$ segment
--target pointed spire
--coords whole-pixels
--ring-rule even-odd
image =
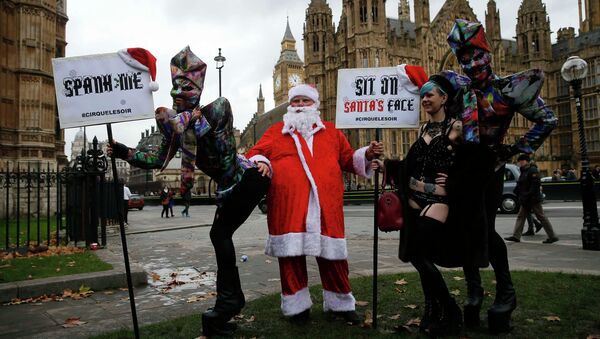
[[[282,42],[288,40],[286,41],[290,41],[295,42],[296,41],[292,34],[289,24],[289,15],[286,19],[286,29]]]
[[[262,91],[262,84],[259,84],[259,95],[258,99],[264,99]]]

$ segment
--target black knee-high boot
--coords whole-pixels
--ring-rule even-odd
[[[415,266],[419,272],[424,289],[427,288],[425,292],[426,300],[426,316],[424,317],[428,323],[426,328],[421,329],[428,331],[430,335],[439,336],[459,334],[462,328],[462,313],[455,301],[450,295],[442,275],[433,262],[439,255],[438,251],[440,247],[440,233],[445,224],[427,216],[419,218],[419,244],[421,247],[421,258]],[[429,308],[432,312],[427,315]],[[432,305],[427,305],[429,300]]]
[[[245,298],[241,288],[240,278],[237,267],[227,269],[219,269],[217,273],[217,299],[214,307],[207,310],[202,316],[203,333],[205,336],[222,335],[231,335],[236,328],[235,324],[227,322],[234,316],[240,313],[241,309],[245,306]]]
[[[517,304],[516,296],[509,269],[506,246],[501,237],[495,232],[490,235],[490,262],[494,270],[496,281],[496,296],[493,304],[488,311],[488,327],[490,332],[495,333],[507,332],[511,330],[511,315]]]
[[[493,305],[488,310],[488,328],[491,333],[498,333],[507,332],[512,329],[511,322],[511,315],[516,307],[517,302],[515,290],[512,283],[509,270],[503,270],[501,271],[495,272],[497,284],[496,289],[496,296]]]
[[[478,327],[480,324],[480,311],[483,301],[484,290],[481,285],[481,279],[478,267],[463,267],[466,283],[467,281],[467,297],[464,303],[464,320],[465,326],[471,328]]]

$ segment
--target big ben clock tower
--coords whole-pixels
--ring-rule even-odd
[[[295,45],[295,40],[291,32],[288,19],[285,33],[281,43],[281,50],[280,57],[275,67],[273,74],[275,107],[288,101],[287,93],[290,88],[304,81],[303,61],[299,57]]]

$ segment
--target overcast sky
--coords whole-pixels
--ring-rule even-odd
[[[188,45],[208,66],[201,104],[209,103],[218,97],[218,72],[213,59],[221,48],[226,60],[222,73],[222,95],[230,100],[234,115],[234,126],[243,131],[255,111],[259,85],[262,84],[266,111],[274,108],[272,74],[279,56],[281,39],[284,35],[287,15],[299,54],[303,60],[302,29],[309,0],[152,0],[148,1],[118,0],[88,1],[68,0],[67,5],[67,43],[66,56],[74,56],[113,52],[130,47],[144,47],[157,57],[157,80],[161,87],[154,95],[154,105],[171,107],[169,62],[172,56]],[[578,11],[577,0],[542,0],[546,5],[555,42],[557,28],[569,26],[578,28]],[[153,125],[154,121],[149,120],[113,124],[113,134],[115,139],[132,147],[136,147],[141,132]],[[503,38],[512,39],[515,35],[516,19],[520,0],[496,0],[500,15]],[[484,22],[487,0],[469,0],[472,7],[480,22]],[[107,139],[105,126],[87,127],[88,141],[95,135],[101,140]],[[339,23],[343,0],[329,0],[334,22]],[[398,0],[386,0],[386,17],[397,18]],[[70,157],[70,147],[77,129],[66,129],[65,134],[65,153]],[[443,0],[430,0],[431,19],[433,19],[443,4]],[[411,16],[414,21],[413,0],[410,0]]]

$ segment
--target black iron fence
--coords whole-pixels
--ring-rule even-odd
[[[104,178],[107,167],[107,162],[94,137],[93,147],[76,158],[73,165],[60,169],[56,167],[51,168],[50,164],[30,163],[23,165],[10,163],[0,164],[0,218],[0,250],[24,252],[32,248],[44,245],[49,246],[74,242],[77,247],[82,241],[88,246],[92,243],[106,244],[106,232],[107,220],[116,218],[116,208],[122,207],[122,196],[115,197],[114,192]]]

